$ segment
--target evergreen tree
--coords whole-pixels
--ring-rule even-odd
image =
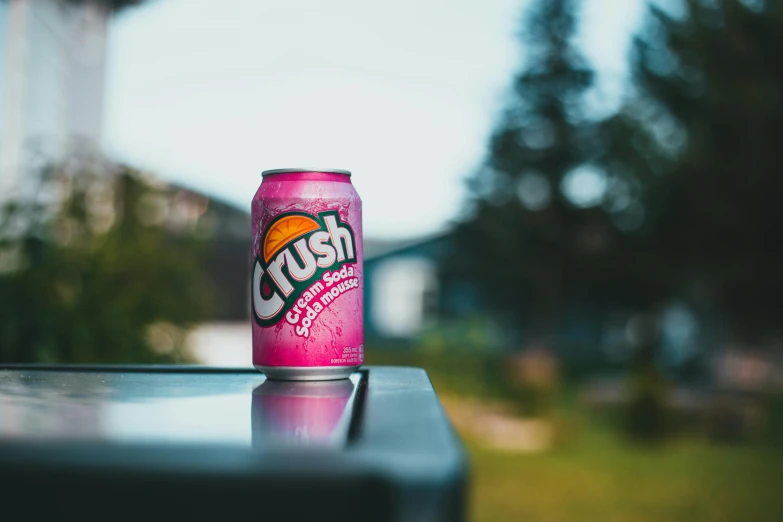
[[[783,230],[783,218],[780,137],[783,133],[783,2],[755,2],[736,0],[683,0],[683,14],[676,17],[651,7],[647,27],[635,45],[632,62],[636,89],[623,111],[606,126],[613,143],[610,157],[644,179],[645,237],[640,242],[650,258],[644,269],[650,279],[663,283],[669,292],[713,308],[724,318],[739,341],[762,342],[769,332],[781,333],[780,317],[783,312]]]
[[[597,260],[605,254],[613,232],[607,224],[606,214],[596,205],[601,201],[576,201],[568,195],[569,184],[584,182],[603,183],[602,173],[584,169],[599,157],[594,123],[584,113],[584,94],[592,86],[593,74],[572,42],[577,28],[575,16],[576,1],[571,0],[539,0],[532,8],[521,37],[526,60],[524,70],[515,78],[507,106],[489,142],[487,159],[470,182],[475,210],[472,217],[457,227],[457,254],[450,273],[455,277],[469,278],[479,284],[490,306],[507,312],[511,320],[526,319],[528,338],[549,344],[568,297],[583,291],[596,273]]]

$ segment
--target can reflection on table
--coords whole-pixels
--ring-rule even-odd
[[[355,390],[355,384],[352,379],[331,381],[279,381],[267,380],[254,390],[252,400],[252,440],[253,448],[258,449],[281,445],[292,446],[321,446],[330,447],[341,446],[346,443],[351,412],[351,400]]]

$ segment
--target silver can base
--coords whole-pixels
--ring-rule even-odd
[[[265,374],[268,379],[275,380],[300,381],[317,381],[346,379],[362,365],[348,366],[308,367],[290,367],[254,365],[258,370]]]

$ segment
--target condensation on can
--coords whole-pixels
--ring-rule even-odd
[[[346,378],[363,363],[363,262],[361,201],[350,180],[350,172],[333,169],[277,169],[263,172],[263,181],[253,200],[251,210],[252,232],[251,308],[253,336],[253,364],[270,379],[291,380],[330,380]]]

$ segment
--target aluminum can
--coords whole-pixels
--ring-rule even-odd
[[[350,172],[336,169],[277,169],[263,172],[261,185],[253,199],[251,213],[252,227],[251,308],[254,365],[270,379],[289,380],[329,380],[346,378],[363,363],[363,262],[361,201],[351,182]]]
[[[266,380],[254,390],[252,400],[252,447],[261,450],[282,446],[339,447],[346,445],[351,417],[352,404],[356,386],[349,378],[339,380],[315,382],[289,382]]]

